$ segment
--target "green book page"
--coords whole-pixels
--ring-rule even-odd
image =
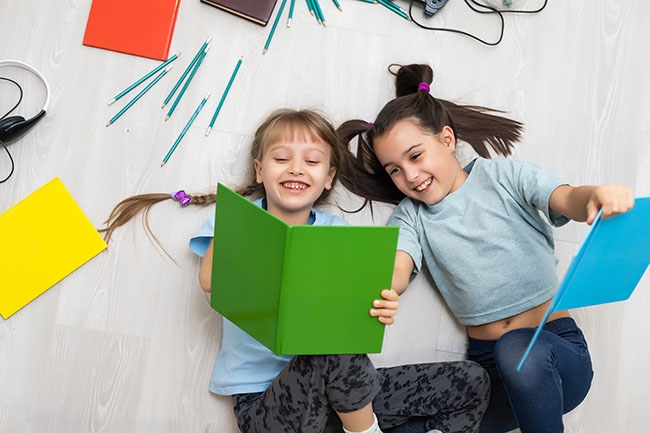
[[[380,298],[381,290],[390,288],[395,257],[398,228],[379,226],[358,227],[352,226],[293,226],[291,230],[289,244],[286,250],[285,267],[282,290],[276,354],[330,354],[377,353],[381,351],[384,327],[376,318],[369,315],[373,300]]]
[[[212,307],[247,333],[272,350],[275,345],[278,311],[287,225],[247,199],[219,184],[217,192],[211,298]]]

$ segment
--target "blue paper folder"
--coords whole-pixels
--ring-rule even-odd
[[[608,219],[601,219],[599,214],[583,242],[577,251],[549,307],[535,333],[517,368],[519,371],[549,316],[558,311],[626,300],[629,298],[650,264],[650,197],[635,198],[635,205],[631,211]]]

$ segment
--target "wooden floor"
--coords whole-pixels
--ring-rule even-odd
[[[422,30],[382,7],[355,0],[341,0],[342,13],[330,1],[320,1],[328,24],[320,27],[301,0],[297,1],[291,29],[280,23],[267,54],[261,52],[270,28],[255,25],[194,0],[182,0],[170,52],[183,52],[173,70],[112,126],[104,126],[122,105],[106,106],[110,98],[160,63],[152,60],[81,45],[91,1],[0,0],[0,58],[23,60],[40,70],[50,82],[52,102],[47,116],[19,141],[8,146],[17,164],[14,176],[0,187],[0,213],[51,179],[59,176],[92,222],[99,227],[118,200],[140,192],[210,191],[218,181],[233,185],[245,179],[251,133],[270,110],[281,107],[320,109],[336,123],[357,116],[370,121],[393,94],[393,83],[386,69],[390,63],[428,63],[436,70],[431,92],[446,99],[501,108],[526,124],[525,138],[514,156],[554,170],[572,184],[616,182],[632,186],[637,195],[650,195],[650,27],[650,3],[640,0],[621,2],[553,1],[538,15],[506,15],[503,42],[492,48],[460,35]],[[151,226],[179,266],[167,259],[147,240],[139,221],[119,231],[108,249],[8,319],[0,322],[0,432],[144,432],[171,433],[237,432],[229,399],[209,394],[208,382],[219,344],[221,319],[210,307],[197,282],[199,260],[187,248],[188,239],[214,209],[184,209],[169,201],[151,212]],[[650,280],[646,276],[629,301],[573,311],[588,338],[596,370],[592,390],[583,404],[564,418],[567,433],[617,432],[640,433],[648,430],[647,390],[650,385],[650,318]],[[465,336],[424,280],[419,278],[403,297],[397,324],[387,329],[383,354],[372,357],[378,365],[462,358]],[[493,41],[498,37],[498,18],[472,14],[463,1],[455,0],[429,20],[416,5],[413,16],[430,26],[461,28]],[[160,104],[205,39],[212,37],[212,47],[171,119],[165,123]],[[30,117],[42,106],[45,92],[38,80],[16,68],[1,68],[0,76],[14,77],[25,85],[25,97],[17,112]],[[574,223],[556,232],[560,275],[587,230],[586,226]],[[160,167],[161,160],[203,96],[209,92],[213,95],[166,166]],[[245,59],[209,138],[203,135],[238,58]],[[384,224],[391,210],[382,206],[372,220],[369,213],[345,216],[353,223]],[[0,84],[0,111],[7,111],[16,97],[15,90],[4,82]],[[358,203],[340,190],[334,195],[343,206]],[[0,152],[0,178],[10,169],[5,153]],[[526,8],[538,8],[541,0],[515,2]]]

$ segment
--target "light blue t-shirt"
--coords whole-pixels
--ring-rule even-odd
[[[223,322],[223,333],[221,345],[213,371],[209,388],[211,392],[221,395],[230,395],[244,393],[263,392],[289,361],[292,356],[278,356],[224,317]],[[191,239],[189,244],[192,251],[198,255],[203,257],[214,234],[214,213]],[[318,225],[348,225],[345,221],[335,216],[312,208],[309,224]],[[264,200],[260,199],[253,203],[265,208]],[[214,288],[213,290],[228,290],[228,288]]]
[[[552,297],[558,286],[553,234],[550,224],[559,227],[570,220],[549,209],[549,198],[554,189],[565,183],[555,174],[531,164],[504,158],[489,159],[477,158],[465,168],[469,175],[461,187],[433,206],[408,198],[399,203],[387,224],[400,226],[398,248],[411,256],[415,264],[414,277],[424,262],[435,285],[460,323],[464,325],[480,325],[513,316],[541,304]]]

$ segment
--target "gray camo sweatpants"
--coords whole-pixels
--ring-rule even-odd
[[[307,355],[293,357],[265,392],[233,395],[234,410],[240,430],[245,433],[342,433],[342,426],[336,412],[349,412],[360,409],[371,402],[381,428],[389,428],[405,423],[410,417],[426,417],[426,430],[437,429],[445,433],[476,433],[488,403],[490,386],[489,377],[483,368],[471,361],[463,361],[415,364],[375,369],[367,355]]]

